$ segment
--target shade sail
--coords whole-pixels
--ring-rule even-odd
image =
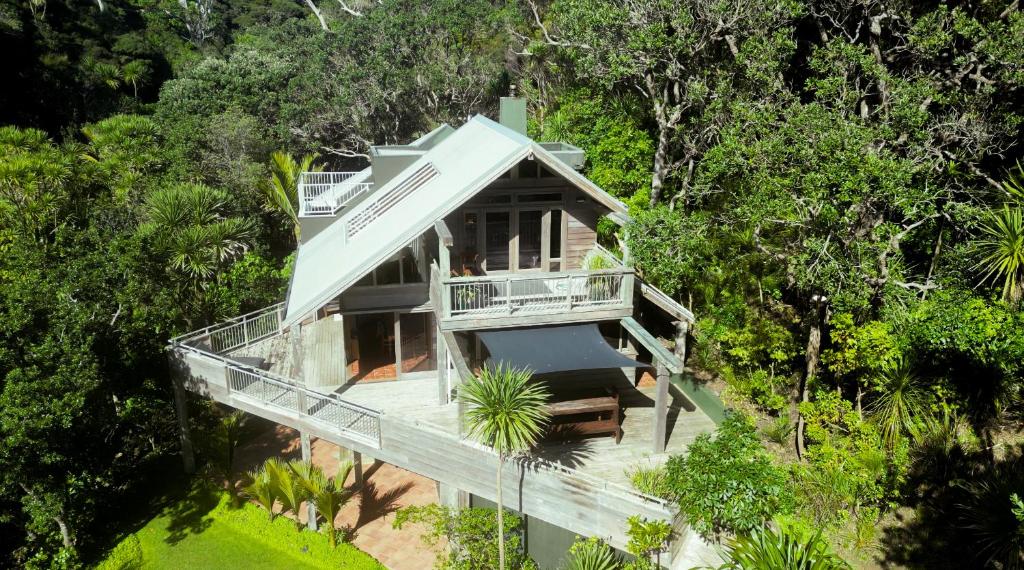
[[[577,370],[634,367],[649,367],[650,365],[627,357],[608,344],[594,323],[587,324],[524,328],[478,332],[479,337],[486,346],[490,354],[487,364],[503,363],[519,368],[527,368],[536,374]]]

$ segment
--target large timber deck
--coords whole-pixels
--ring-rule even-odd
[[[651,442],[654,425],[654,386],[635,388],[623,376],[615,379],[624,409],[622,416],[622,440],[617,445],[612,437],[592,437],[561,441],[544,441],[534,452],[534,456],[616,484],[630,486],[626,470],[636,465],[650,466],[663,463],[671,455],[683,453],[699,434],[713,432],[716,423],[699,408],[692,404],[676,386],[672,386],[668,418],[666,452],[653,454]],[[324,394],[334,392],[345,400],[386,414],[405,418],[429,425],[457,437],[460,433],[457,403],[439,405],[436,377],[378,382],[351,382],[344,385],[312,388]],[[235,352],[231,356],[257,357],[265,359],[271,371],[286,376],[290,365],[287,334],[270,338]]]

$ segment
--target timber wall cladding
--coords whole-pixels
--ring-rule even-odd
[[[582,198],[586,195],[579,191],[567,189],[566,194],[565,209],[567,213],[567,235],[565,249],[567,267],[571,270],[580,269],[583,258],[592,250],[597,242],[597,229],[598,215],[594,207],[588,199],[583,202],[577,202],[577,198]]]
[[[302,327],[301,335],[305,336],[303,362],[304,381],[307,385],[312,387],[344,384],[345,355],[343,349],[345,340],[344,331],[344,322],[339,313],[315,321],[308,325]]]

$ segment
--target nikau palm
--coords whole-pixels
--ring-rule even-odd
[[[300,480],[310,500],[315,504],[317,513],[323,516],[327,525],[327,531],[330,543],[333,548],[337,543],[336,536],[335,521],[340,511],[351,498],[352,493],[343,486],[352,468],[352,463],[344,463],[333,480],[327,477],[322,469],[317,466],[311,466]]]
[[[499,569],[503,570],[505,557],[503,532],[502,473],[505,460],[510,456],[528,451],[535,445],[542,433],[549,416],[546,407],[549,395],[540,385],[530,383],[531,371],[500,364],[493,367],[485,366],[477,377],[469,379],[459,390],[459,398],[469,406],[464,416],[469,436],[481,443],[493,448],[498,456],[496,499],[498,530]]]
[[[251,471],[247,474],[251,482],[243,488],[243,492],[249,497],[256,501],[268,511],[270,520],[273,520],[274,516],[273,507],[277,500],[277,490],[276,485],[269,471],[264,464],[260,469]]]
[[[265,187],[265,193],[268,203],[272,210],[279,211],[288,217],[293,225],[293,231],[297,243],[300,239],[301,231],[298,216],[299,207],[298,186],[301,173],[308,171],[320,171],[322,167],[315,167],[311,165],[318,155],[304,155],[300,162],[286,152],[276,151],[271,154],[271,183]]]

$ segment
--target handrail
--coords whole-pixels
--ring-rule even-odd
[[[228,357],[225,353],[281,333],[280,323],[283,316],[284,304],[279,303],[269,307],[248,313],[230,320],[172,338],[169,342],[170,349],[185,351],[218,361],[225,366],[225,383],[228,391],[300,414],[323,424],[325,413],[337,415],[336,430],[349,437],[353,437],[380,448],[380,420],[381,412],[343,399],[334,393],[326,394],[314,391],[286,377],[245,364]],[[205,337],[209,339],[209,351],[196,341]],[[260,388],[257,394],[251,389],[254,385]],[[347,424],[341,421],[348,416]],[[310,407],[309,402],[319,404]],[[283,400],[289,405],[281,405]]]
[[[618,275],[633,272],[633,269],[624,267],[594,270],[574,270],[554,272],[541,272],[490,274],[477,276],[459,276],[442,278],[442,283],[469,283],[493,281],[520,280],[527,280],[543,278],[576,277],[583,277],[595,275]]]
[[[284,314],[284,303],[278,303],[213,325],[172,338],[169,342],[185,344],[204,338],[208,339],[211,350],[216,353],[221,353],[247,346],[271,336],[280,333]]]
[[[302,172],[299,177],[298,186],[300,216],[331,216],[360,196],[370,190],[372,184],[368,182],[350,180],[361,174],[360,172]]]

